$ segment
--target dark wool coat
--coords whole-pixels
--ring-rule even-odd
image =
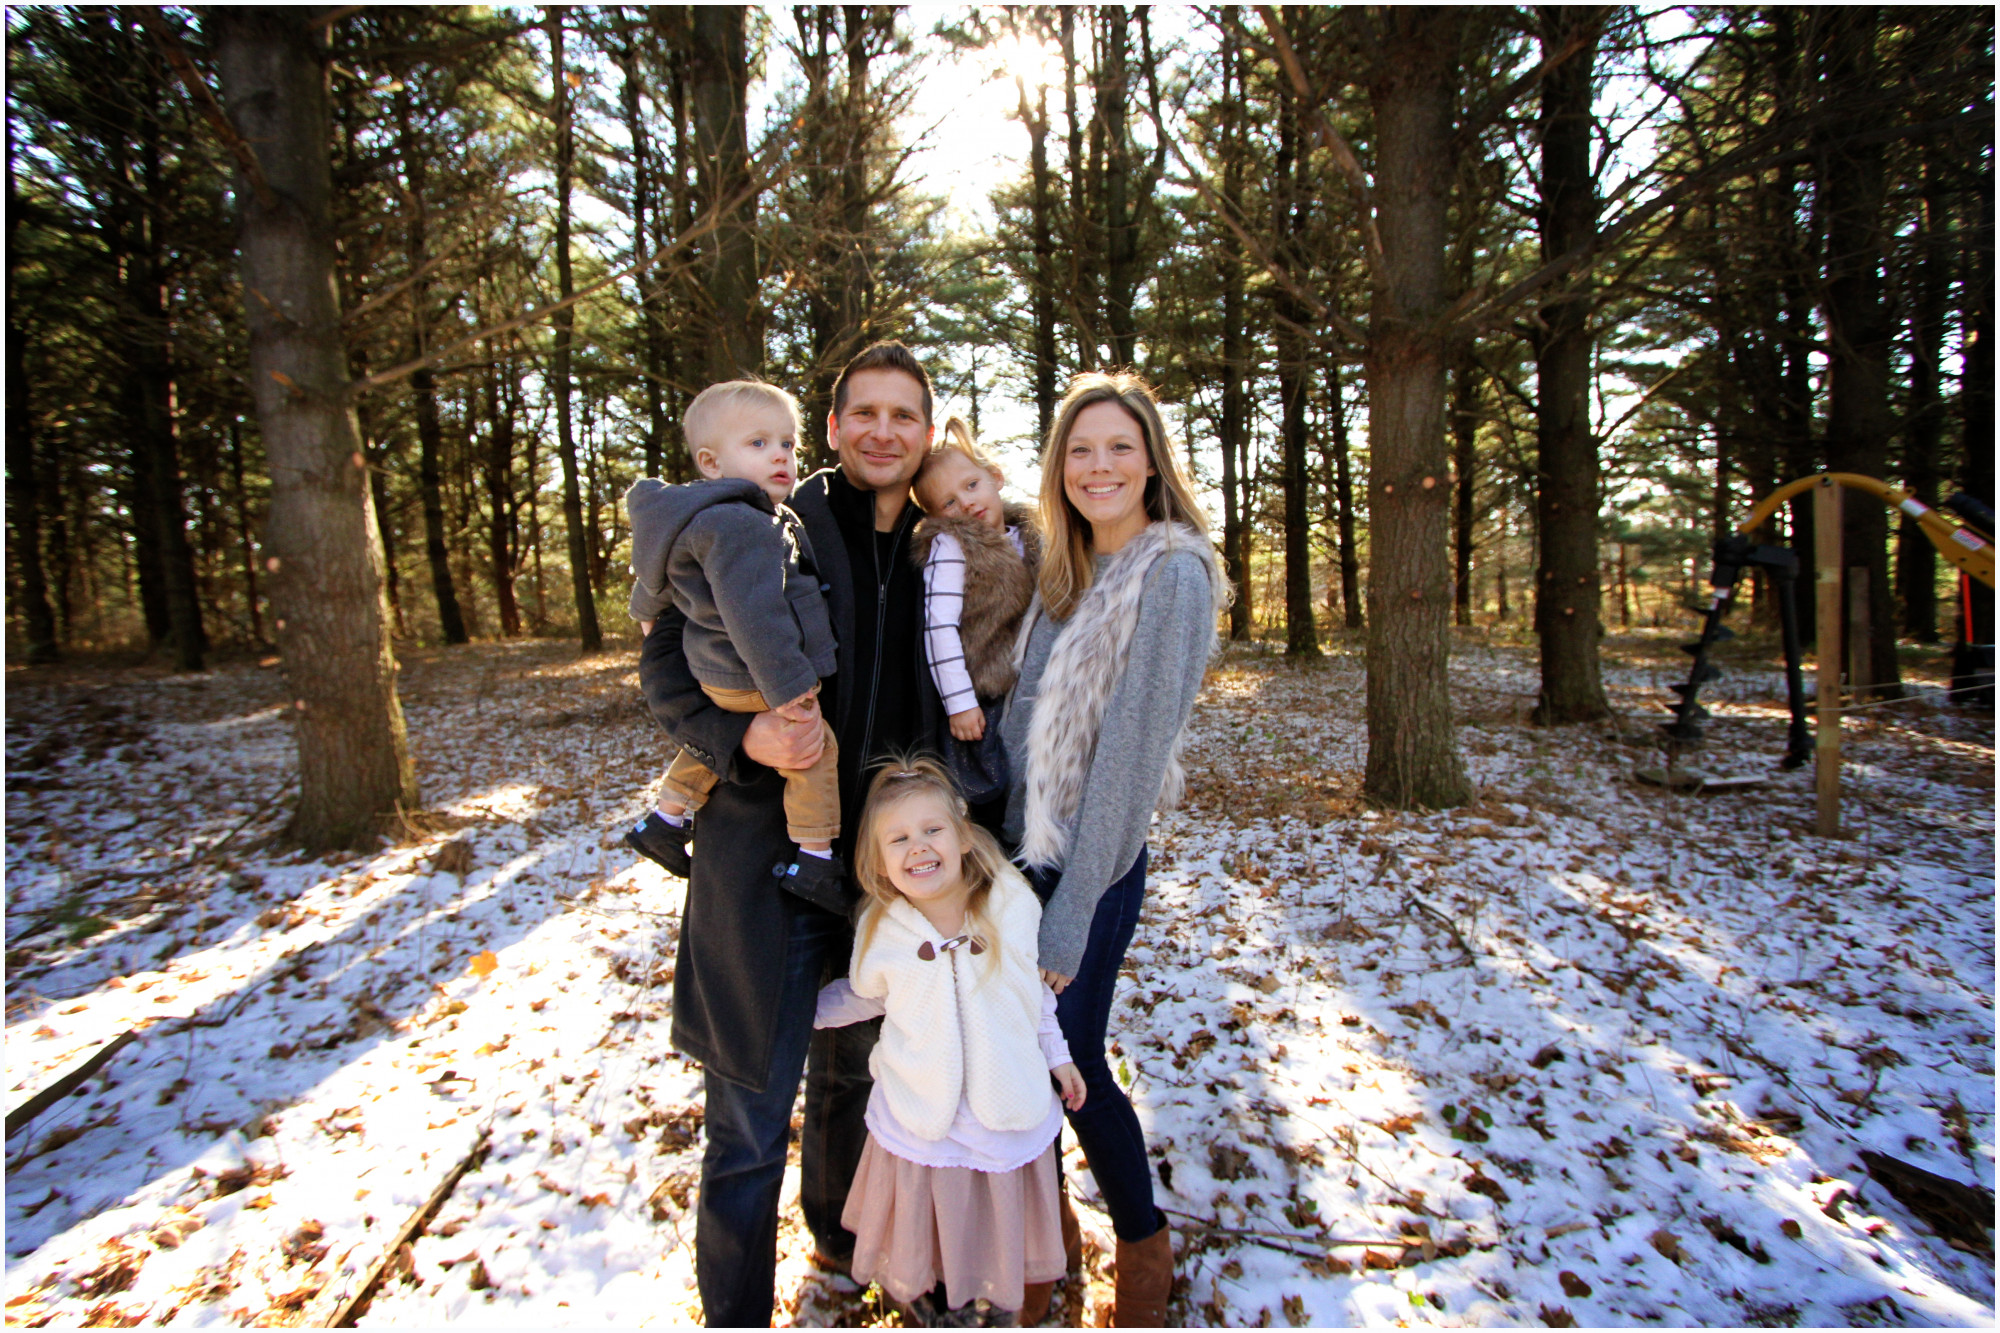
[[[1006,524],[1018,528],[1024,552],[1018,557],[1005,533],[971,517],[936,515],[925,518],[916,531],[911,557],[920,570],[927,564],[934,537],[946,532],[957,539],[965,557],[964,592],[959,628],[965,661],[977,697],[985,703],[1002,697],[1012,688],[1016,675],[1011,655],[1019,625],[1031,600],[1041,559],[1041,541],[1033,515],[1025,506],[1009,503],[1003,508]]]
[[[695,856],[678,945],[670,1038],[675,1048],[722,1078],[760,1092],[769,1078],[785,960],[782,945],[795,914],[820,910],[781,890],[771,870],[792,848],[785,830],[782,777],[740,752],[752,715],[726,713],[709,702],[690,673],[682,645],[683,616],[671,608],[662,614],[641,650],[640,687],[653,714],[672,741],[688,750],[722,779],[697,818]],[[822,471],[802,483],[789,502],[806,531],[838,644],[834,705],[828,720],[839,734],[848,711],[869,695],[864,683],[855,680],[857,586],[828,490],[830,473]],[[924,735],[934,728],[942,710],[926,666],[919,660],[919,698],[896,702],[919,710]],[[850,755],[845,745],[839,758],[844,793],[856,789],[865,754]],[[915,632],[916,652],[921,660],[923,635]]]

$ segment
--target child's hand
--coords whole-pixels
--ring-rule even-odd
[[[1086,1092],[1084,1081],[1075,1063],[1066,1063],[1050,1071],[1058,1084],[1060,1097],[1065,1107],[1072,1111],[1079,1110],[1085,1102]]]
[[[984,736],[985,727],[983,710],[976,706],[950,715],[949,724],[952,736],[959,741],[968,743],[980,740]]]
[[[815,690],[773,710],[789,721],[797,723],[806,723],[818,720],[820,716]]]

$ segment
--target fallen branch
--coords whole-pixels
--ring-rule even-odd
[[[99,1048],[86,1059],[60,1075],[7,1112],[5,1134],[10,1138],[50,1106],[74,1090],[101,1068],[135,1037],[136,1033],[129,1029]]]
[[[1467,963],[1477,963],[1478,953],[1473,949],[1455,923],[1446,915],[1412,894],[1405,897],[1405,907],[1420,914],[1419,920],[1426,915],[1437,922],[1445,929],[1462,952]]]
[[[472,1148],[435,1187],[425,1202],[409,1217],[363,1274],[361,1283],[344,1296],[328,1296],[335,1284],[330,1280],[309,1315],[300,1322],[307,1327],[353,1327],[356,1318],[361,1314],[404,1245],[410,1242],[434,1216],[465,1174],[474,1169],[483,1161],[489,1147],[489,1132],[482,1130]]]

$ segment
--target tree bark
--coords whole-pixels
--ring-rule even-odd
[[[714,208],[749,184],[746,117],[748,78],[744,6],[706,5],[693,7],[689,83],[695,129],[698,191],[709,206]],[[758,373],[763,363],[763,330],[756,306],[757,272],[754,235],[756,200],[747,200],[702,242],[709,308],[706,372],[710,383]]]
[[[643,114],[643,88],[637,39],[628,32],[625,45],[616,55],[622,71],[621,105],[632,149],[633,262],[642,266],[635,282],[639,298],[640,345],[647,412],[647,430],[644,448],[645,476],[660,477],[667,431],[663,400],[664,340],[659,318],[663,299],[660,280],[644,267],[650,251],[649,217],[653,211],[653,176],[650,141]]]
[[[1472,626],[1472,584],[1477,463],[1476,444],[1478,421],[1478,363],[1466,348],[1453,373],[1453,397],[1451,413],[1455,504],[1454,515],[1454,614],[1457,625]]]
[[[1819,149],[1827,228],[1825,307],[1830,337],[1826,451],[1830,468],[1880,478],[1888,473],[1888,441],[1895,429],[1889,403],[1889,357],[1894,320],[1883,296],[1885,153],[1883,145],[1846,142],[1874,123],[1878,76],[1876,47],[1880,17],[1874,6],[1852,6],[1824,10],[1821,90],[1834,121],[1821,134]],[[1891,698],[1901,694],[1893,588],[1888,577],[1886,509],[1875,503],[1853,503],[1842,506],[1843,563],[1868,568],[1869,675],[1865,693]]]
[[[1305,414],[1309,377],[1302,329],[1310,316],[1291,288],[1307,284],[1302,238],[1308,204],[1307,154],[1302,150],[1297,98],[1287,85],[1280,85],[1279,143],[1272,183],[1272,231],[1279,263],[1291,274],[1294,282],[1278,284],[1273,294],[1274,339],[1281,406],[1281,446],[1284,469],[1283,484],[1287,657],[1319,656],[1311,582],[1311,526]]]
[[[512,473],[515,429],[511,401],[501,393],[500,383],[504,372],[511,381],[511,358],[504,358],[496,352],[486,375],[485,396],[488,418],[487,445],[482,463],[482,478],[488,502],[487,539],[489,574],[495,588],[497,612],[502,634],[510,638],[520,635],[522,627],[515,585],[517,531]]]
[[[1537,336],[1537,502],[1540,538],[1534,622],[1540,645],[1541,687],[1533,720],[1544,725],[1593,721],[1610,715],[1599,666],[1600,594],[1597,548],[1600,497],[1597,443],[1589,419],[1592,293],[1587,277],[1569,281],[1540,311],[1543,331]],[[1595,11],[1547,6],[1541,12],[1541,44],[1546,58],[1581,39],[1576,53],[1544,75],[1542,86],[1541,241],[1544,260],[1593,243],[1599,209],[1591,172],[1592,75],[1600,18]]]
[[[1222,240],[1223,292],[1221,439],[1225,570],[1235,592],[1229,611],[1229,634],[1232,641],[1247,641],[1252,633],[1254,607],[1244,495],[1249,480],[1238,467],[1239,458],[1247,458],[1249,401],[1245,388],[1247,349],[1242,243],[1234,231],[1225,227]],[[1222,68],[1225,124],[1223,138],[1225,155],[1223,195],[1226,206],[1240,214],[1246,136],[1242,45],[1239,36],[1240,7],[1230,6],[1223,10]]]
[[[1372,549],[1368,604],[1367,713],[1369,744],[1364,790],[1373,799],[1395,808],[1447,808],[1465,803],[1473,795],[1456,745],[1448,686],[1449,637],[1448,472],[1443,419],[1446,348],[1436,326],[1450,300],[1446,287],[1447,214],[1453,175],[1452,105],[1465,19],[1462,10],[1388,9],[1349,17],[1370,57],[1365,77],[1376,126],[1375,200],[1382,252],[1373,276],[1367,364],[1371,453],[1369,485]]]
[[[1962,445],[1959,487],[1991,506],[1995,500],[1993,299],[1994,193],[1992,130],[1990,125],[1976,179],[1976,213],[1961,230],[1964,264],[1961,352],[1963,371],[1961,398]],[[1995,591],[1974,580],[1961,577],[1961,629],[1973,644],[1992,645],[1995,641]],[[1994,694],[1986,690],[1982,701],[1990,711]],[[1955,678],[1954,687],[1972,682]]]
[[[419,446],[419,485],[426,537],[426,553],[443,642],[450,646],[469,642],[455,587],[446,538],[441,465],[442,441],[434,374],[427,363],[411,373],[410,381]],[[419,143],[412,126],[409,94],[405,91],[395,94],[399,147],[409,199],[406,233],[407,261],[412,274],[421,273],[429,260],[427,240],[427,145]],[[429,279],[417,277],[406,296],[410,313],[410,359],[422,358],[429,352]]]
[[[575,309],[567,305],[554,314],[551,377],[557,417],[558,451],[563,477],[563,506],[572,588],[581,652],[587,655],[601,651],[602,641],[591,583],[589,540],[585,526],[576,448],[573,432],[571,355]],[[550,42],[554,93],[556,199],[555,255],[560,299],[566,301],[574,292],[570,247],[571,232],[570,201],[574,149],[570,89],[564,51],[564,16],[567,5],[547,8],[546,24]]]
[[[1918,232],[1919,251],[1911,273],[1910,314],[1910,366],[1902,482],[1923,504],[1937,505],[1945,409],[1940,388],[1943,333],[1952,257],[1946,204],[1932,164],[1926,160],[1923,169],[1922,223]],[[1896,568],[1904,634],[1921,643],[1935,643],[1939,640],[1936,586],[1936,551],[1918,525],[1905,515],[1898,528]]]
[[[1356,540],[1356,519],[1352,478],[1350,436],[1341,364],[1334,360],[1329,362],[1327,374],[1337,520],[1338,560],[1345,628],[1352,630],[1363,628],[1364,622]]]
[[[290,694],[299,756],[300,798],[289,832],[309,852],[371,842],[378,815],[417,801],[382,593],[382,561],[349,387],[334,274],[326,76],[311,9],[245,6],[208,11],[224,94],[235,128],[254,148],[273,201],[263,205],[240,179],[241,253],[251,384],[272,479],[266,549],[276,561],[271,592],[279,649]]]
[[[1034,347],[1033,390],[1037,413],[1037,443],[1045,442],[1052,426],[1056,395],[1057,355],[1054,291],[1055,279],[1051,181],[1047,149],[1048,127],[1047,86],[1037,85],[1035,109],[1030,113],[1024,83],[1019,86],[1022,119],[1029,125],[1031,140],[1031,237],[1034,259],[1034,288],[1031,299]]]

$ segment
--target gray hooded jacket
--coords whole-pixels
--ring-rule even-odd
[[[629,607],[635,620],[656,620],[671,603],[687,617],[682,646],[697,682],[712,688],[757,690],[773,708],[801,697],[835,669],[837,647],[804,529],[789,507],[775,506],[757,483],[737,479],[713,479],[678,485],[644,477],[625,495],[632,536],[634,586]]]

